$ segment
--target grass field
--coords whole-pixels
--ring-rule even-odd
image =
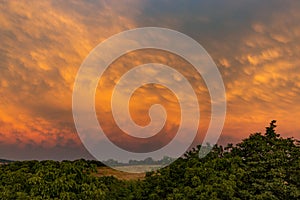
[[[98,172],[94,175],[99,176],[113,176],[121,180],[136,180],[140,179],[140,180],[144,179],[146,173],[143,171],[151,171],[159,168],[161,166],[159,165],[134,165],[132,166],[122,166],[114,167],[117,169],[113,169],[109,167],[100,167],[98,168]]]

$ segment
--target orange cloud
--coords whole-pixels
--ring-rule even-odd
[[[30,3],[11,1],[5,1],[0,4],[0,38],[1,49],[0,54],[0,112],[0,141],[21,145],[29,143],[46,146],[52,146],[65,143],[70,139],[79,145],[79,141],[73,123],[71,108],[71,98],[74,80],[78,69],[82,61],[97,44],[113,34],[133,27],[133,22],[115,11],[110,3],[100,2],[97,8],[92,4],[84,1],[70,2],[59,1],[35,2]],[[93,7],[92,17],[87,15]]]
[[[219,67],[222,74],[227,92],[228,107],[226,123],[220,141],[238,141],[254,131],[263,131],[263,127],[272,119],[279,120],[279,131],[285,136],[299,137],[300,93],[300,51],[299,4],[294,1],[284,3],[285,9],[259,2],[254,14],[252,4],[249,8],[248,3],[225,6],[221,13],[211,12],[216,8],[211,3],[189,2],[180,7],[177,1],[161,1],[159,6],[143,1],[64,1],[35,1],[30,3],[18,1],[1,1],[0,7],[0,143],[26,146],[26,144],[39,145],[51,148],[56,145],[69,145],[68,140],[78,146],[80,142],[76,133],[72,117],[72,90],[76,74],[82,61],[97,44],[114,34],[134,27],[151,26],[169,27],[183,32],[197,40],[206,48]],[[169,53],[147,50],[142,52],[132,52],[114,62],[99,83],[96,99],[96,105],[99,119],[109,133],[114,134],[117,130],[110,115],[110,100],[112,89],[122,75],[132,67],[151,62],[163,63],[179,71],[191,82],[199,100],[201,115],[198,138],[194,143],[199,143],[205,134],[210,118],[210,101],[207,89],[202,79],[190,65],[183,60]],[[139,124],[144,125],[149,122],[148,111],[151,103],[162,103],[168,112],[168,123],[163,131],[172,133],[163,141],[158,141],[158,146],[164,144],[176,130],[179,123],[178,112],[178,103],[171,92],[157,85],[140,87],[131,99],[130,108],[133,119]],[[115,137],[116,142],[123,138]],[[137,148],[132,142],[133,148]]]
[[[114,88],[121,76],[134,67],[147,63],[159,63],[171,66],[185,76],[191,83],[200,103],[201,115],[201,119],[199,127],[199,135],[197,141],[199,144],[199,138],[203,138],[208,127],[210,112],[210,103],[207,89],[202,79],[193,67],[183,59],[170,53],[158,50],[140,50],[128,53],[122,56],[109,66],[102,76],[97,89],[96,98],[96,104],[98,119],[105,133],[107,133],[109,138],[123,148],[129,148],[133,151],[143,151],[154,150],[151,148],[157,148],[167,144],[177,132],[178,127],[181,122],[180,118],[181,116],[180,109],[177,97],[169,90],[159,85],[150,85],[142,86],[136,90],[130,100],[130,107],[129,107],[133,120],[138,124],[144,126],[149,123],[149,108],[155,104],[161,104],[165,109],[167,113],[166,123],[164,127],[153,139],[143,140],[143,141],[131,138],[131,139],[122,131],[116,126],[111,112],[111,103],[112,93]],[[155,75],[155,71],[144,71],[145,76]],[[188,124],[186,128],[188,135]],[[124,101],[123,99],[119,99],[120,101]]]

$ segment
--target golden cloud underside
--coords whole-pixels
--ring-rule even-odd
[[[186,76],[196,92],[198,99],[201,103],[200,107],[203,108],[202,112],[201,129],[199,129],[199,133],[206,129],[208,125],[210,112],[210,103],[207,89],[201,77],[192,66],[182,58],[171,53],[160,50],[146,49],[148,50],[139,50],[128,53],[115,60],[103,74],[98,86],[96,96],[96,107],[98,120],[107,136],[116,144],[121,147],[134,151],[147,151],[156,149],[165,145],[175,136],[181,121],[180,105],[177,98],[173,92],[164,86],[157,84],[144,85],[136,90],[130,100],[129,108],[132,118],[139,126],[144,126],[151,122],[148,113],[150,107],[155,104],[159,104],[163,106],[167,113],[166,123],[163,129],[155,136],[145,139],[139,139],[130,137],[125,133],[116,126],[111,109],[111,98],[114,87],[118,82],[122,75],[137,66],[147,63],[158,63],[171,66],[182,74]],[[152,75],[153,72],[150,68],[149,71],[143,71],[145,74]],[[124,101],[123,99],[119,99],[119,101]]]
[[[258,131],[256,127],[264,127],[269,120],[277,119],[279,123],[279,131],[285,136],[299,137],[300,95],[300,26],[299,1],[287,1],[280,12],[263,11],[273,14],[265,15],[258,11],[252,17],[226,20],[229,13],[238,12],[240,4],[231,7],[226,16],[216,12],[215,16],[203,16],[195,11],[184,12],[184,17],[180,18],[173,12],[166,15],[167,10],[160,15],[159,13],[146,20],[143,16],[148,14],[145,1],[131,1],[127,2],[113,1],[60,1],[0,1],[0,143],[24,147],[29,144],[51,148],[57,145],[80,145],[72,117],[72,91],[76,73],[85,57],[97,44],[116,33],[136,27],[154,25],[177,29],[188,34],[201,43],[209,52],[221,71],[227,92],[228,108],[226,121],[222,136],[237,141],[250,133]],[[101,89],[97,91],[96,104],[99,119],[109,131],[113,130],[112,121],[107,114],[110,110],[108,104],[115,81],[130,67],[151,62],[163,63],[173,67],[182,73],[192,83],[199,100],[201,115],[198,142],[204,135],[210,120],[210,98],[202,79],[189,64],[169,53],[159,53],[148,50],[143,53],[132,52],[117,60],[106,73],[106,78],[100,81]],[[150,87],[141,87],[134,95],[130,103],[130,110],[133,118],[138,124],[145,125],[148,121],[148,109],[152,100],[163,103],[169,113],[165,132],[173,132],[179,121],[177,103],[169,91],[154,85]],[[162,95],[157,91],[165,91]],[[216,28],[223,27],[221,31]]]

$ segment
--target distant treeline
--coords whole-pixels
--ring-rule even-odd
[[[163,165],[161,166],[167,165],[171,163],[176,160],[176,159],[166,156],[165,156],[160,160],[153,160],[153,158],[149,157],[143,160],[129,160],[129,162],[127,163],[123,163],[113,159],[110,159],[106,161],[101,161],[105,164],[109,166],[124,166],[141,165]]]
[[[13,162],[15,161],[13,161],[4,159],[0,159],[0,164],[7,164]]]

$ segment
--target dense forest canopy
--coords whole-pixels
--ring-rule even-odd
[[[291,138],[283,138],[275,132],[276,122],[272,121],[264,134],[258,133],[252,134],[237,145],[229,144],[224,147],[215,144],[212,150],[206,157],[199,159],[198,153],[201,146],[196,147],[168,166],[157,171],[147,173],[145,179],[126,181],[117,179],[111,176],[107,177],[98,177],[94,174],[99,166],[101,171],[102,164],[96,161],[87,161],[83,160],[58,162],[54,161],[34,161],[14,162],[0,166],[0,199],[99,199],[177,199],[253,199],[300,199],[300,144],[298,140]]]

